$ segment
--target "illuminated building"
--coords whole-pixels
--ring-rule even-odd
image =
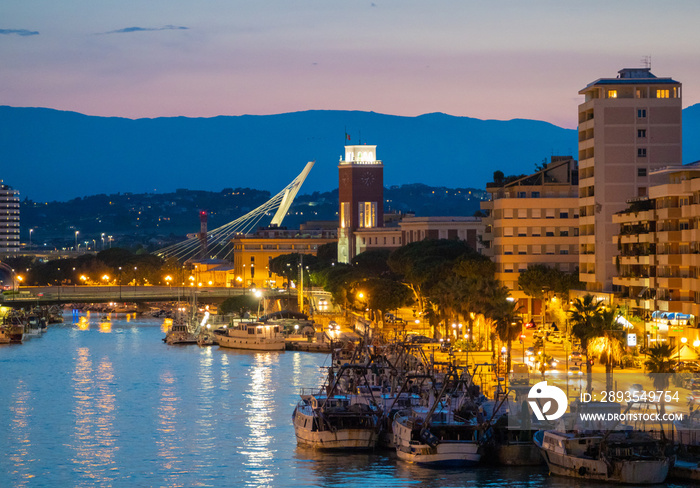
[[[621,69],[617,78],[601,78],[591,83],[579,92],[586,100],[578,107],[579,163],[579,203],[580,207],[579,230],[579,279],[586,284],[586,290],[594,292],[613,292],[614,260],[617,250],[614,238],[620,225],[613,222],[612,215],[627,208],[627,200],[648,196],[651,169],[681,162],[681,84],[673,79],[654,77],[649,68]]]
[[[484,220],[486,226],[483,237],[485,255],[489,256],[496,263],[496,277],[511,290],[511,296],[522,300],[521,309],[525,312],[528,308],[525,294],[518,288],[518,278],[521,272],[535,264],[547,265],[565,272],[575,272],[578,261],[578,173],[576,161],[569,156],[554,156],[546,167],[531,175],[518,178],[505,179],[487,184],[487,190],[491,195],[491,201],[481,202],[481,208],[489,214]],[[530,313],[538,315],[540,310],[533,309]]]
[[[0,252],[5,253],[13,253],[18,251],[20,246],[20,211],[19,190],[13,190],[10,186],[6,185],[0,179]]]
[[[356,246],[355,232],[383,227],[383,163],[376,158],[376,146],[364,145],[350,145],[345,147],[345,159],[341,159],[339,163],[339,217],[338,240],[338,262],[349,263],[359,252]]]

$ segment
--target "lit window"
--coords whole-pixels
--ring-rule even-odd
[[[350,228],[350,202],[341,202],[340,209],[340,224],[341,228]]]
[[[359,228],[371,228],[376,227],[376,202],[359,202],[358,207],[359,212],[358,216]]]
[[[656,92],[656,98],[668,98],[670,97],[670,93],[668,89],[657,89]]]
[[[607,98],[617,98],[617,90],[608,90],[607,94]]]

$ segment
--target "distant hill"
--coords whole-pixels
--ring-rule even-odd
[[[484,188],[496,169],[508,174],[530,173],[537,164],[552,155],[577,155],[576,131],[533,120],[496,121],[453,116],[437,113],[411,117],[404,117],[357,111],[311,111],[261,116],[222,116],[210,118],[185,118],[130,119],[92,116],[49,109],[0,106],[0,178],[34,201],[66,200],[80,196],[126,192],[171,192],[179,188],[218,191],[226,187],[248,187],[277,192],[294,178],[309,160],[317,161],[303,188],[302,192],[327,191],[337,187],[337,164],[345,143],[377,144],[377,156],[385,163],[385,186],[420,182],[432,186]],[[700,120],[700,104],[684,110],[684,158],[686,162],[700,159],[700,142],[697,137]],[[346,131],[352,138],[345,140]]]

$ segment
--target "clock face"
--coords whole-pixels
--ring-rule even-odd
[[[366,186],[370,186],[374,183],[375,179],[374,175],[370,172],[369,171],[365,171],[360,177],[360,181]]]

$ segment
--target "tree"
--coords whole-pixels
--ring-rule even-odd
[[[590,294],[586,294],[583,299],[579,298],[575,299],[569,311],[569,319],[572,324],[572,334],[580,340],[582,349],[586,356],[587,372],[587,392],[590,393],[592,389],[592,366],[588,354],[588,341],[596,336],[596,331],[594,327],[594,323],[603,311],[603,304]]]
[[[496,333],[501,342],[506,344],[507,356],[507,371],[511,370],[511,357],[512,341],[518,338],[522,330],[522,318],[520,314],[519,306],[517,302],[504,299],[493,304],[493,316]]]
[[[223,315],[227,315],[233,313],[235,313],[242,318],[246,312],[250,312],[259,306],[260,299],[254,295],[250,294],[246,295],[238,295],[230,297],[223,301],[218,308],[218,314]]]
[[[568,298],[569,290],[579,284],[578,278],[576,274],[566,273],[555,268],[540,264],[536,264],[528,267],[526,271],[520,273],[518,280],[518,285],[523,292],[532,298],[541,299],[545,297],[545,292],[550,291],[563,300]]]
[[[670,379],[670,373],[672,373],[676,362],[673,358],[676,353],[675,349],[668,344],[656,343],[648,349],[648,357],[645,362],[645,366],[647,370],[647,376],[652,379],[655,390],[663,392],[668,388]],[[665,407],[664,394],[660,400],[660,412],[662,416],[665,412]]]
[[[411,303],[412,299],[412,295],[409,289],[399,282],[383,278],[369,278],[371,279],[357,283],[357,286],[362,288],[365,295],[368,308],[372,311],[378,311],[382,319],[386,312],[397,309]]]
[[[403,282],[412,291],[421,311],[425,311],[427,292],[446,276],[448,270],[457,258],[475,252],[463,241],[442,239],[438,240],[428,239],[421,241],[413,242],[394,250],[389,256],[387,263],[392,272],[399,274]]]
[[[593,317],[593,329],[589,335],[589,339],[587,345],[587,356],[597,356],[601,364],[604,364],[606,369],[606,391],[612,391],[613,386],[612,373],[613,366],[620,363],[624,354],[624,350],[621,336],[622,332],[622,328],[617,321],[618,314],[615,310],[609,309],[605,309]]]

